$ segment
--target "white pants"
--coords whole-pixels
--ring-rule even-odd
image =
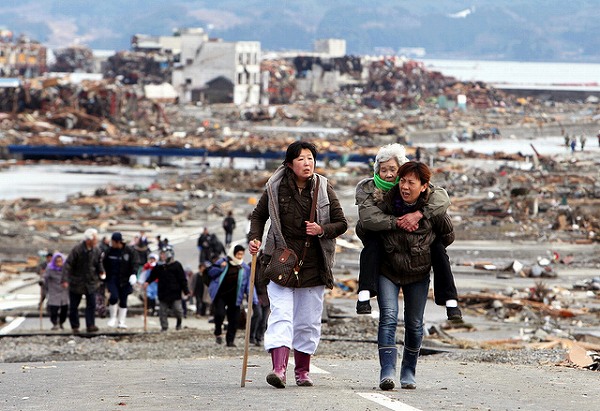
[[[264,337],[264,346],[267,351],[284,346],[310,355],[314,354],[319,344],[321,333],[321,324],[325,286],[318,286],[306,288],[294,288],[282,287],[270,281],[267,287],[271,312],[268,319],[268,325]]]

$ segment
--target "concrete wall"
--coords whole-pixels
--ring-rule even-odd
[[[230,80],[234,85],[233,104],[258,104],[260,97],[260,42],[234,42],[212,41],[199,41],[199,36],[190,36],[183,34],[181,68],[173,72],[173,84],[179,92],[181,101],[186,102],[191,101],[191,90],[203,88],[210,81],[219,77],[224,77]]]

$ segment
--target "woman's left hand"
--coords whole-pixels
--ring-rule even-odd
[[[324,229],[318,224],[315,222],[310,222],[306,221],[306,234],[312,236],[316,236],[321,235],[324,233]]]

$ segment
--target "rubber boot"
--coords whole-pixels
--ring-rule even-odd
[[[415,378],[416,372],[416,367],[420,349],[415,350],[405,347],[403,351],[403,356],[401,366],[400,380],[401,382],[401,388],[406,389],[416,389],[416,382]]]
[[[301,352],[294,350],[295,368],[295,374],[296,384],[299,386],[313,386],[313,382],[309,376],[310,364],[311,355],[306,353]]]
[[[118,328],[120,328],[124,329],[128,328],[126,324],[125,325],[127,310],[127,308],[123,308],[119,307],[118,312]]]
[[[398,351],[396,347],[379,347],[379,358],[381,370],[380,371],[380,382],[379,386],[381,390],[390,390],[395,388],[395,383],[394,379],[396,374],[397,357]]]
[[[107,323],[107,326],[113,328],[117,326],[117,320],[118,304],[112,304],[114,305],[109,305],[109,315],[110,317]]]
[[[273,371],[267,375],[266,379],[269,384],[277,388],[285,388],[286,384],[286,372],[289,356],[289,352],[291,350],[287,347],[278,347],[270,351],[273,365]]]

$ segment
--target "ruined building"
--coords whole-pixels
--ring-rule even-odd
[[[25,36],[20,36],[13,42],[11,32],[6,30],[0,30],[0,77],[14,77],[21,76],[28,78],[39,76],[47,71],[46,62],[46,58],[47,48],[36,42],[32,41]]]
[[[211,39],[202,28],[178,29],[173,36],[159,36],[135,35],[132,40],[132,49],[137,52],[148,53],[159,53],[164,56],[170,57],[173,67],[170,82],[179,93],[179,100],[186,103],[199,101],[210,103],[258,104],[260,96],[260,43],[255,41],[225,42],[219,39]]]

